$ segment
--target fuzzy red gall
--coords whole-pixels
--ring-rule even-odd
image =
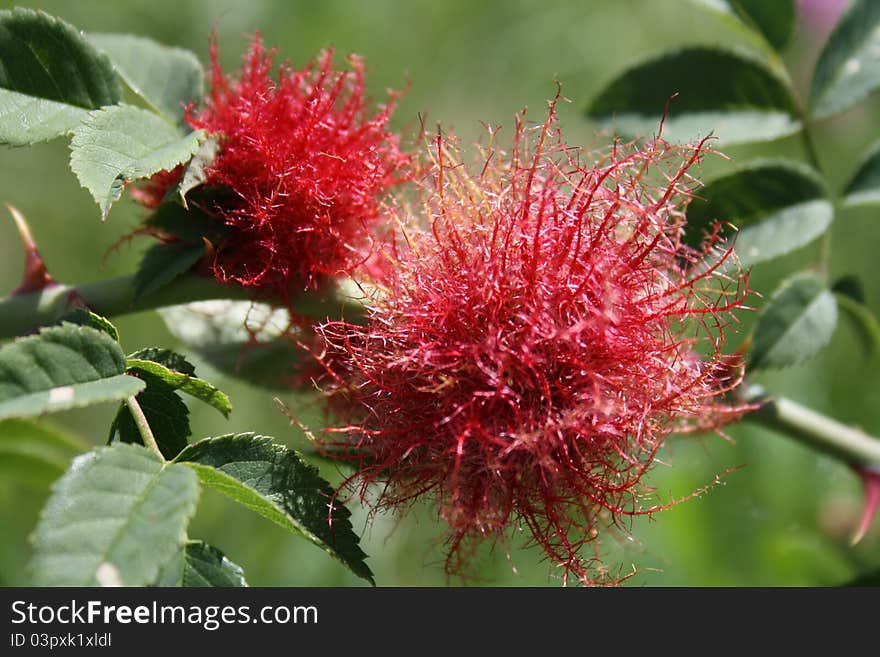
[[[745,410],[726,399],[743,375],[737,357],[722,355],[725,333],[748,290],[732,252],[710,234],[698,249],[685,244],[685,209],[696,183],[687,172],[705,153],[706,145],[672,146],[656,138],[639,147],[617,145],[594,166],[581,163],[584,153],[564,145],[552,109],[545,124],[531,130],[518,121],[512,150],[504,152],[491,140],[473,169],[463,165],[453,145],[438,137],[419,212],[401,211],[402,239],[386,256],[391,266],[369,303],[366,325],[330,321],[317,329],[324,339],[322,387],[347,426],[326,431],[319,439],[327,453],[351,461],[358,471],[347,483],[380,508],[398,509],[425,495],[435,501],[450,530],[447,570],[460,573],[479,539],[505,540],[513,527],[524,527],[567,580],[593,584],[608,580],[595,556],[600,529],[633,514],[654,513],[643,478],[669,433],[717,428]],[[421,224],[405,217],[421,214]]]
[[[186,119],[194,129],[202,129],[220,141],[217,153],[206,172],[205,187],[220,189],[220,197],[201,208],[232,229],[216,248],[212,270],[218,280],[252,287],[294,292],[320,287],[321,281],[349,270],[369,256],[374,229],[380,222],[382,199],[389,189],[407,178],[410,157],[401,151],[398,136],[388,129],[396,95],[391,95],[387,104],[372,114],[365,95],[364,64],[356,55],[348,58],[349,70],[335,70],[333,50],[327,51],[300,71],[284,62],[276,76],[272,75],[274,51],[266,51],[259,36],[255,37],[239,74],[227,77],[219,63],[216,42],[211,43],[210,94],[200,106],[187,108]],[[179,177],[180,171],[161,174],[136,193],[141,203],[154,208]]]

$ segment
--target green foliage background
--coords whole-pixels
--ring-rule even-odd
[[[629,63],[674,44],[721,44],[750,48],[739,35],[686,0],[523,0],[415,2],[384,0],[285,1],[133,0],[115,4],[96,0],[23,2],[16,5],[43,9],[91,32],[133,32],[193,50],[205,61],[210,30],[217,29],[224,66],[235,69],[255,29],[298,67],[323,47],[334,45],[339,53],[358,52],[367,58],[370,91],[379,99],[386,88],[410,87],[395,117],[396,127],[412,135],[419,127],[419,112],[457,133],[465,144],[481,137],[483,121],[510,127],[515,112],[528,105],[531,118],[539,121],[559,79],[568,102],[560,113],[569,142],[602,147],[609,139],[581,117],[587,101]],[[845,467],[774,434],[746,425],[730,428],[730,441],[716,436],[673,438],[650,478],[662,500],[684,497],[735,467],[703,495],[605,536],[601,555],[612,572],[634,573],[629,585],[834,585],[880,566],[880,530],[876,526],[856,549],[847,544],[862,504],[859,484]],[[139,239],[107,251],[138,224],[141,210],[123,199],[103,225],[92,200],[67,169],[67,144],[60,140],[29,149],[0,149],[0,199],[17,207],[27,216],[50,269],[59,280],[72,283],[132,272],[148,242]],[[313,546],[207,490],[190,533],[218,547],[244,568],[251,585],[361,585],[365,584]],[[862,355],[855,333],[843,322],[829,347],[807,364],[757,379],[767,387],[873,433],[880,434],[880,366]],[[364,546],[379,585],[444,585],[442,527],[431,507],[420,507],[403,519],[383,515],[372,519],[353,502],[355,530],[364,530]],[[228,421],[202,404],[191,405],[195,435],[213,435],[254,430],[301,449],[307,441],[277,410],[271,394],[219,376],[196,360],[202,374],[228,392],[236,407]],[[842,210],[833,228],[832,277],[855,273],[863,279],[869,308],[880,311],[880,226],[875,208]],[[0,480],[0,585],[25,584],[28,542],[47,488]],[[873,101],[817,127],[817,146],[835,189],[849,179],[868,144],[880,137],[880,107]],[[521,550],[514,536],[507,556],[502,548],[482,551],[470,583],[500,585],[558,585],[556,574],[536,550]],[[148,344],[174,348],[176,344],[155,312],[115,319],[127,352]],[[115,409],[114,404],[50,418],[92,446],[103,442]],[[794,137],[767,144],[725,148],[733,163],[709,161],[701,172],[708,177],[757,156],[803,157],[801,143]],[[819,28],[799,22],[786,56],[803,90],[820,41]],[[20,275],[22,256],[12,221],[0,221],[0,292],[12,290]],[[816,244],[754,270],[751,287],[768,295],[784,274],[811,260]],[[323,421],[310,397],[281,396],[307,423],[317,426]],[[338,482],[339,474],[322,465],[325,475]],[[756,313],[744,314],[743,334]]]

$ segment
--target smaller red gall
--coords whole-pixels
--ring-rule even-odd
[[[410,157],[401,150],[399,137],[388,128],[397,96],[391,93],[387,103],[372,113],[365,94],[364,65],[358,56],[350,56],[347,71],[334,68],[334,51],[327,50],[301,70],[295,70],[285,61],[273,77],[274,50],[266,50],[258,34],[254,39],[240,73],[228,77],[220,67],[216,40],[211,41],[210,93],[200,105],[187,108],[186,119],[193,129],[202,129],[218,141],[217,153],[205,172],[204,188],[220,191],[213,200],[201,203],[200,208],[230,230],[214,248],[211,271],[219,281],[286,295],[320,287],[325,280],[347,272],[369,257],[377,228],[381,227],[383,198],[391,188],[408,178]],[[171,172],[162,172],[132,193],[146,207],[156,208],[184,172],[181,167]]]

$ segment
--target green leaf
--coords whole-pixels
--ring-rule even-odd
[[[121,93],[119,83],[108,59],[85,40],[76,28],[43,12],[26,9],[16,9],[0,12],[0,143],[12,145],[27,145],[69,134],[87,115],[88,110],[119,103]]]
[[[845,296],[861,303],[865,303],[865,296],[864,289],[860,280],[856,275],[846,275],[837,279],[833,284],[831,289],[835,294]]]
[[[719,0],[691,0],[692,3],[710,11],[726,25],[767,55],[770,65],[778,68],[779,72],[784,73],[784,66],[779,65],[778,57],[774,51],[782,48],[788,40],[794,25],[795,12],[793,0]]]
[[[208,137],[201,145],[196,153],[192,158],[186,168],[181,182],[179,186],[179,194],[184,207],[188,207],[186,197],[189,192],[204,183],[207,178],[207,170],[213,161],[219,149],[219,143],[216,138]]]
[[[77,107],[43,99],[35,98],[0,88],[0,144],[15,146],[26,146],[50,140],[70,134],[88,115],[88,111]]]
[[[204,136],[203,130],[192,132],[182,137],[174,126],[151,111],[127,105],[117,106],[93,111],[74,131],[71,147],[70,165],[83,187],[89,191],[101,209],[102,218],[106,218],[112,204],[120,198],[125,185],[132,181],[145,178],[164,170],[170,170],[187,161],[198,148]]]
[[[722,143],[729,144],[770,140],[797,132],[801,128],[795,103],[787,84],[758,59],[743,53],[706,47],[691,47],[641,61],[618,76],[592,101],[587,110],[587,116],[599,122],[615,126],[619,134],[629,137],[639,137],[656,133],[668,101],[675,94],[679,94],[671,103],[669,113],[663,125],[663,137],[671,141],[692,141],[714,133]]]
[[[729,0],[734,10],[744,23],[754,26],[776,50],[781,50],[790,39],[795,23],[796,9],[794,0],[773,0],[769,2],[765,0]]]
[[[772,296],[756,324],[751,347],[747,360],[747,369],[778,368],[796,364],[813,356],[830,341],[837,322],[837,307],[833,295],[815,275],[803,272],[786,281]]]
[[[68,322],[73,324],[90,327],[104,332],[117,342],[119,342],[119,334],[117,328],[107,319],[83,308],[77,308],[62,316],[58,323]]]
[[[160,314],[173,335],[191,350],[221,372],[270,388],[282,388],[306,355],[285,333],[290,327],[290,317],[286,310],[275,308],[268,305],[244,301],[216,300],[160,309]]]
[[[137,395],[137,401],[145,416],[162,454],[167,459],[172,459],[188,445],[188,439],[191,434],[189,419],[189,409],[177,394],[174,388],[159,377],[146,372],[137,372],[137,376],[146,384],[145,389]],[[143,438],[127,404],[122,403],[111,425],[109,443],[120,442],[143,445]]]
[[[837,296],[838,306],[849,319],[866,353],[870,356],[880,353],[880,322],[875,314],[864,304],[845,296]]]
[[[85,449],[85,445],[50,426],[28,420],[8,419],[0,421],[0,479],[7,481],[22,481],[30,483],[47,484],[56,479],[66,470],[72,457]]]
[[[264,436],[247,433],[205,439],[188,447],[174,461],[193,467],[204,485],[214,488],[236,501],[292,532],[301,534],[339,560],[357,575],[372,582],[372,573],[364,561],[365,557],[349,520],[350,511],[336,501],[333,489],[318,473],[317,469],[305,463],[298,454]]]
[[[247,587],[248,585],[241,567],[229,560],[222,551],[201,541],[189,541],[168,566],[158,581],[158,586],[193,587]]]
[[[184,109],[187,104],[199,101],[204,93],[204,70],[195,54],[187,50],[163,45],[147,38],[125,34],[89,34],[88,38],[97,48],[107,54],[119,75],[133,91],[153,108],[177,124],[183,126]]]
[[[880,322],[875,315],[865,304],[864,293],[860,282],[855,276],[845,276],[836,281],[831,290],[835,293],[838,306],[850,321],[866,353],[870,356],[880,352]]]
[[[159,206],[156,211],[147,218],[146,222],[148,226],[158,229],[169,235],[194,245],[203,245],[203,238],[206,238],[213,243],[217,243],[230,231],[229,227],[197,208],[195,204],[190,203],[189,210],[177,202],[166,202]]]
[[[11,417],[25,417],[74,408],[96,403],[123,399],[143,390],[144,382],[125,374],[126,359],[118,344],[107,334],[92,328],[67,323],[42,329],[38,335],[18,339],[0,349],[0,419]]]
[[[697,244],[714,221],[734,223],[739,230],[735,240],[736,252],[742,266],[746,267],[778,257],[808,244],[827,230],[833,219],[833,207],[827,196],[827,188],[818,173],[801,164],[783,160],[757,161],[736,172],[713,180],[697,193],[697,197],[687,208],[688,231],[687,238],[691,244]]]
[[[134,298],[137,299],[155,292],[191,269],[205,254],[205,244],[192,244],[185,242],[158,243],[148,249],[143,258],[134,277]]]
[[[854,0],[835,27],[824,47],[816,64],[810,91],[811,113],[814,118],[824,118],[846,110],[880,87],[880,4],[874,0]]]
[[[859,165],[857,170],[843,192],[843,206],[850,207],[880,204],[880,141],[871,148]]]
[[[186,527],[195,510],[199,492],[198,480],[189,469],[179,465],[163,463],[154,453],[140,446],[119,444],[92,451],[75,459],[70,469],[53,487],[53,492],[42,512],[33,536],[34,553],[30,568],[36,586],[87,586],[120,584],[128,586],[145,586],[155,581],[163,564],[173,557],[186,540]]]
[[[134,359],[128,359],[128,371],[137,373],[139,376],[145,373],[159,378],[173,389],[182,391],[215,408],[227,417],[232,410],[232,406],[228,396],[211,384],[194,376],[172,370],[159,363],[148,360]]]
[[[190,376],[195,376],[195,366],[188,361],[183,355],[170,350],[152,347],[139,350],[129,355],[128,359],[145,360],[152,361],[160,364],[174,371]]]

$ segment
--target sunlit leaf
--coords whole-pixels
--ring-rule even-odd
[[[0,348],[0,418],[33,416],[108,401],[119,400],[138,393],[145,385],[137,378],[125,374],[126,359],[117,342],[107,334],[90,327],[65,323],[61,325],[42,329],[39,334],[19,339]]]
[[[121,91],[118,80],[108,59],[85,40],[77,29],[65,22],[42,12],[19,8],[9,11],[0,11],[0,136],[0,144],[27,145],[69,134],[87,115],[89,110],[119,103]]]
[[[795,102],[786,83],[755,57],[733,51],[707,47],[690,47],[685,49],[656,56],[638,63],[619,75],[603,89],[587,108],[587,116],[601,123],[613,126],[619,134],[628,137],[641,137],[657,133],[664,110],[672,97],[677,94],[669,105],[669,113],[663,125],[663,136],[670,141],[691,141],[713,134],[724,144],[770,140],[797,132],[801,127]]]
[[[148,177],[160,171],[170,170],[187,161],[198,148],[204,136],[203,131],[196,131],[182,136],[174,126],[151,111],[127,105],[119,105],[94,111],[75,129],[71,145],[70,165],[82,185],[90,192],[100,208],[102,217],[106,217],[113,203],[119,199],[125,186],[130,182]]]
[[[30,566],[34,585],[41,586],[147,585],[155,581],[162,566],[175,555],[186,540],[186,527],[194,512],[199,493],[197,477],[188,467],[164,463],[154,454],[141,446],[118,444],[90,452],[75,459],[69,470],[53,487],[53,492],[42,512],[33,537],[34,553]]]
[[[185,105],[200,101],[204,91],[204,70],[195,54],[185,49],[166,46],[144,37],[127,34],[89,34],[88,40],[109,56],[113,66],[131,89],[154,108],[177,123],[182,125]]]

